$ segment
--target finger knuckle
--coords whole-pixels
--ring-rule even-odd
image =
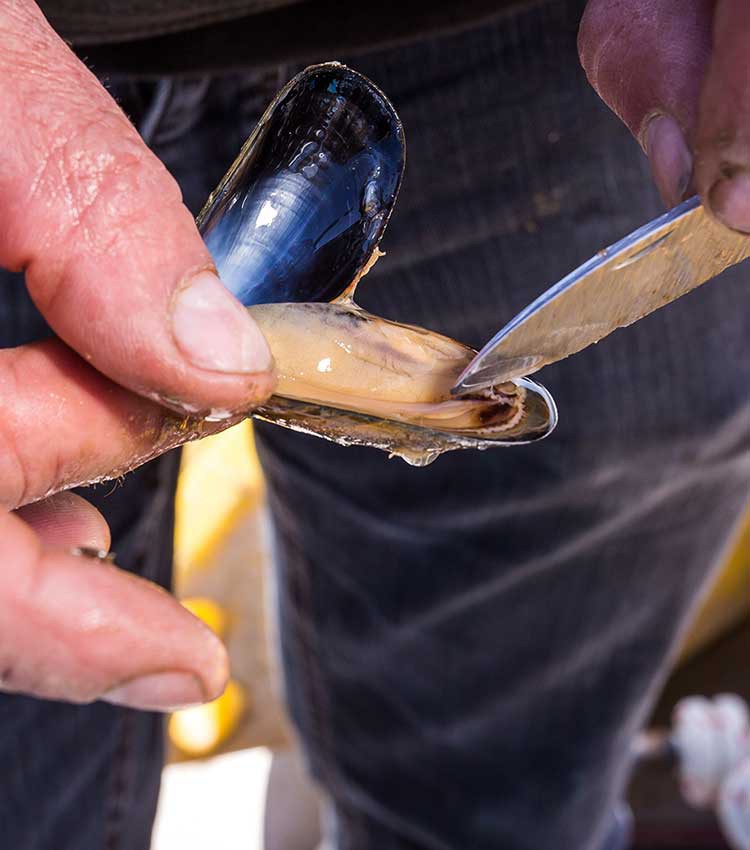
[[[140,140],[126,118],[112,110],[106,109],[80,122],[48,151],[38,178],[31,190],[57,201],[60,217],[60,238],[72,247],[84,244],[88,250],[107,251],[120,232],[154,213],[152,208],[181,201],[178,187],[164,167]]]
[[[149,212],[149,208],[159,196],[169,199],[170,187],[166,174],[150,152],[135,140],[122,140],[114,150],[97,137],[89,138],[85,135],[71,141],[66,152],[65,180],[77,202],[74,227],[91,237],[95,247],[117,230],[126,229]]]
[[[168,216],[183,203],[180,190],[168,171],[141,142],[124,116],[105,111],[84,124],[79,122],[75,130],[57,143],[48,151],[32,187],[38,205],[54,206],[56,213],[47,234],[44,250],[45,285],[38,292],[33,274],[29,280],[39,307],[45,312],[53,309],[72,268],[83,258],[124,256],[141,239],[151,239],[159,232],[158,217]]]
[[[27,389],[28,383],[36,368],[34,352],[20,348],[6,354],[0,376],[0,395],[7,403],[0,407],[3,414],[0,419],[0,506],[11,510],[46,495],[64,475],[66,471],[62,462],[61,451],[55,440],[50,445],[50,450],[42,454],[28,436],[28,422],[35,412]]]
[[[12,509],[24,503],[26,496],[30,489],[27,466],[23,461],[22,455],[18,447],[13,429],[4,422],[0,422],[0,479],[2,479],[2,489],[0,493],[0,503],[4,509]]]
[[[605,47],[618,27],[619,15],[617,8],[608,0],[589,0],[579,26],[577,42],[578,51],[581,64],[588,78],[594,87],[597,88],[598,69]]]

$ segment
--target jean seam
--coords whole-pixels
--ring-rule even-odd
[[[122,843],[125,802],[131,787],[130,767],[134,750],[136,712],[131,709],[120,709],[120,729],[119,742],[113,756],[113,766],[111,776],[110,791],[106,799],[106,807],[104,819],[104,847],[108,850],[120,850]]]

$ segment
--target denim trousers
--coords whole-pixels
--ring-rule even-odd
[[[287,701],[312,774],[327,796],[332,845],[341,850],[611,850],[626,842],[618,812],[631,766],[630,742],[647,717],[687,625],[737,526],[750,492],[750,280],[744,266],[540,375],[559,403],[561,424],[549,440],[533,446],[445,455],[426,469],[414,469],[371,448],[343,448],[261,423],[257,430],[274,525],[277,611]],[[392,99],[404,122],[408,152],[405,183],[382,247],[387,252],[358,289],[358,300],[374,313],[429,327],[478,346],[536,295],[589,256],[661,211],[643,156],[627,132],[590,91],[577,60],[575,41],[582,0],[549,0],[480,28],[342,59],[371,77]],[[162,754],[159,716],[98,704],[74,707],[15,696],[0,697],[0,749],[5,767],[0,796],[0,846],[26,850],[146,850]],[[196,211],[231,161],[271,95],[297,69],[286,67],[216,79],[161,80],[157,85],[113,79],[111,88],[181,185],[188,204]],[[170,456],[93,495],[112,523],[120,564],[169,584],[169,521],[176,463]],[[17,278],[8,277],[0,319],[4,345],[12,345],[45,333]]]

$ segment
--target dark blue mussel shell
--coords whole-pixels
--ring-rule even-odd
[[[335,62],[308,68],[291,81],[275,99],[229,171],[200,214],[198,224],[224,283],[247,306],[261,303],[331,301],[344,292],[369,259],[383,234],[397,195],[404,166],[405,150],[402,124],[389,100],[365,77]]]

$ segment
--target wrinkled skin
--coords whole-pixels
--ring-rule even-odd
[[[209,282],[199,300],[205,321],[193,329],[192,344],[172,324],[177,297],[193,274],[212,265],[173,180],[151,154],[96,79],[49,28],[36,6],[28,0],[0,0],[0,265],[25,272],[30,293],[61,340],[0,353],[0,503],[0,688],[74,701],[92,700],[140,677],[140,686],[109,697],[133,705],[165,708],[216,696],[226,682],[226,655],[219,642],[166,594],[107,565],[92,569],[65,551],[73,544],[108,546],[108,532],[101,517],[81,499],[59,496],[39,501],[77,481],[98,478],[130,467],[165,448],[164,412],[150,397],[188,411],[247,409],[272,391],[268,357],[234,301]],[[626,123],[648,153],[656,182],[667,205],[696,189],[719,219],[735,229],[750,231],[750,82],[749,17],[743,0],[591,0],[581,25],[581,61],[596,89]]]
[[[697,191],[708,208],[730,228],[750,233],[750,18],[745,0],[589,0],[580,28],[579,51],[583,66],[594,89],[630,129],[648,154],[654,178],[666,205],[671,206]]]
[[[195,273],[211,269],[211,260],[175,183],[101,85],[50,28],[33,2],[0,1],[0,265],[24,272],[30,294],[59,339],[0,352],[0,688],[82,703],[107,694],[110,701],[157,708],[198,702],[220,694],[227,676],[227,656],[220,642],[165,592],[114,567],[71,555],[68,548],[82,545],[107,550],[110,534],[100,514],[79,497],[51,494],[80,482],[122,472],[177,443],[196,428],[150,399],[158,398],[183,411],[247,409],[270,393],[269,353],[256,327],[216,278],[202,276],[197,298],[180,298]]]

